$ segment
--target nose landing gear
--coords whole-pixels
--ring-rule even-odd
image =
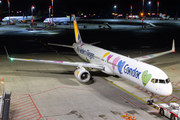
[[[150,100],[147,101],[147,105],[152,105],[154,102],[154,93],[151,93],[150,91]]]

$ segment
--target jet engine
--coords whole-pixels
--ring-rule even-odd
[[[74,71],[75,78],[76,77],[79,81],[84,82],[84,83],[89,81],[91,77],[90,73],[84,68],[82,67],[78,68]]]

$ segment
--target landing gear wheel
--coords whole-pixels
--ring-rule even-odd
[[[175,118],[174,114],[171,114],[170,119],[171,120],[175,120]]]
[[[164,112],[163,108],[160,108],[159,115],[160,113],[163,117],[164,116]]]
[[[152,105],[151,100],[148,100],[147,103],[147,105]]]
[[[153,102],[154,104],[154,100],[148,100],[147,103],[147,105],[152,105]]]

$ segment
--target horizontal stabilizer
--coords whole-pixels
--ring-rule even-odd
[[[48,45],[60,46],[63,47],[74,48],[73,46],[65,45],[60,44],[48,43]]]
[[[90,43],[92,45],[97,44],[102,42],[100,41],[96,41],[98,42]]]

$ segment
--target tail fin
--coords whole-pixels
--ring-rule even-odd
[[[76,43],[83,43],[82,39],[81,38],[81,37],[78,26],[75,15],[71,15],[73,16],[74,27],[74,31],[75,35]]]

